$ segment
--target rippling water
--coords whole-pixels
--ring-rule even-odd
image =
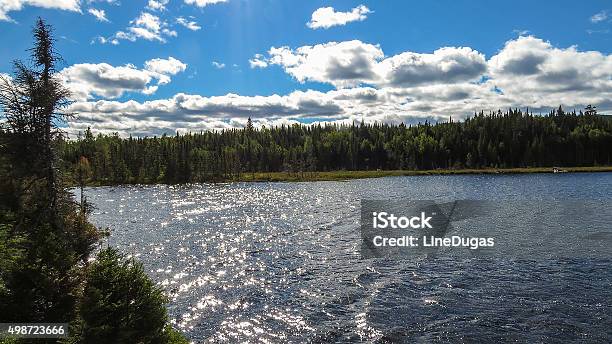
[[[484,341],[553,342],[561,340],[600,342],[612,342],[612,272],[610,259],[514,260],[503,257],[471,260],[444,259],[409,261],[360,258],[359,213],[360,199],[423,199],[446,200],[469,199],[548,200],[583,199],[609,202],[612,198],[612,173],[562,174],[480,176],[476,175],[399,177],[340,182],[207,184],[179,186],[143,186],[90,188],[85,193],[97,209],[92,218],[93,223],[113,230],[108,242],[142,261],[150,275],[170,295],[169,313],[173,322],[195,342],[416,342],[479,342]]]

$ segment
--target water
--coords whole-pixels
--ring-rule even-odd
[[[91,188],[87,190],[88,199],[98,208],[92,216],[93,223],[113,230],[108,242],[143,262],[150,276],[163,287],[170,297],[169,312],[172,321],[194,342],[386,342],[552,342],[561,341],[612,342],[612,272],[610,259],[515,260],[504,257],[481,259],[453,259],[447,258],[407,260],[377,259],[363,260],[359,257],[359,199],[422,199],[551,200],[580,199],[610,202],[612,193],[612,173],[592,174],[482,175],[397,177],[343,182],[210,184],[183,186],[143,186]]]

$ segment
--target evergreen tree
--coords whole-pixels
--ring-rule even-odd
[[[80,319],[74,328],[75,334],[73,341],[85,343],[188,343],[168,325],[168,318],[165,306],[166,299],[161,289],[155,286],[145,273],[141,264],[133,259],[127,259],[114,249],[105,249],[98,254],[97,259],[87,270],[85,287],[82,301],[79,308]]]
[[[57,160],[56,148],[60,138],[57,122],[66,117],[62,110],[68,103],[68,94],[55,74],[55,62],[60,59],[54,50],[50,27],[39,18],[33,30],[35,41],[31,51],[33,64],[30,68],[21,62],[15,62],[15,77],[11,80],[4,79],[0,87],[0,102],[6,121],[1,146],[9,169],[2,169],[2,191],[8,193],[2,195],[1,216],[4,229],[12,239],[22,238],[17,246],[7,248],[22,251],[24,256],[13,268],[3,272],[5,291],[0,297],[0,321],[25,321],[66,322],[73,318],[81,281],[79,269],[87,260],[98,237],[97,229],[76,213],[76,205],[56,170]]]
[[[251,180],[256,172],[278,172],[299,173],[309,171],[407,169],[501,168],[539,166],[591,166],[610,163],[612,155],[612,120],[607,116],[569,112],[560,107],[546,116],[535,116],[517,109],[510,109],[504,113],[499,111],[486,115],[481,112],[463,121],[418,124],[409,126],[380,124],[289,126],[255,129],[248,125],[243,129],[233,129],[167,137],[121,139],[116,135],[95,137],[91,140],[71,141],[65,143],[63,151],[66,160],[76,165],[84,151],[94,172],[93,184],[111,184],[126,180],[137,183],[174,183],[214,181],[240,179],[242,170],[248,172]],[[107,151],[116,151],[109,162]],[[116,178],[118,173],[131,177]],[[159,169],[165,171],[160,178]]]
[[[87,219],[88,209],[84,198],[77,204],[58,170],[58,147],[66,147],[57,124],[68,116],[62,111],[68,103],[68,92],[62,87],[55,70],[55,63],[60,60],[53,47],[51,28],[39,18],[34,28],[35,48],[31,49],[33,66],[16,61],[14,77],[0,79],[0,107],[6,120],[0,130],[0,322],[43,322],[70,323],[83,331],[71,341],[93,343],[98,342],[88,329],[112,328],[116,322],[104,314],[109,310],[104,300],[96,299],[97,291],[102,290],[110,297],[124,296],[128,303],[123,305],[123,324],[117,342],[154,343],[184,342],[183,337],[168,326],[163,297],[144,273],[141,266],[132,261],[126,263],[112,250],[102,252],[97,263],[88,267],[89,258],[101,234]],[[82,189],[91,174],[91,159],[115,160],[109,166],[108,162],[94,165],[95,175],[100,176],[119,171],[126,166],[124,142],[117,137],[107,141],[117,143],[100,151],[95,145],[96,141],[88,129],[84,140],[79,140],[79,160],[72,171]],[[112,180],[120,182],[129,181],[129,174]],[[107,267],[117,268],[110,272]]]

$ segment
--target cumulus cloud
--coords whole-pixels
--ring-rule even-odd
[[[169,2],[169,0],[149,0],[147,4],[146,8],[155,11],[162,11],[166,10],[166,6]]]
[[[515,40],[508,41],[503,49],[496,55],[492,57],[489,63],[491,67],[492,72],[498,75],[502,74],[507,75],[516,75],[520,76],[537,74],[540,70],[540,66],[548,58],[549,52],[550,44],[538,39],[531,37],[521,37]]]
[[[97,129],[101,128],[110,132],[115,131],[122,133],[133,132],[152,134],[163,128],[166,132],[229,128],[245,121],[249,117],[260,123],[285,122],[297,123],[296,118],[306,115],[320,116],[332,115],[342,110],[324,94],[314,91],[297,91],[285,96],[274,95],[268,96],[242,96],[234,94],[228,94],[224,96],[205,97],[180,93],[171,98],[142,102],[129,101],[123,102],[103,100],[92,102],[78,102],[72,105],[70,110],[79,112],[79,122],[70,127],[74,130],[81,127],[89,125]]]
[[[502,50],[488,61],[491,79],[488,83],[494,83],[507,95],[512,97],[518,103],[533,106],[548,106],[555,103],[572,105],[577,104],[601,103],[612,96],[612,56],[603,54],[597,51],[579,51],[576,46],[565,48],[554,47],[551,43],[535,37],[521,37],[507,42]]]
[[[70,110],[79,113],[79,121],[70,127],[72,131],[84,130],[88,126],[107,132],[118,132],[122,135],[158,135],[165,133],[183,132],[241,127],[249,116],[258,124],[267,126],[284,124],[299,123],[307,118],[316,118],[318,123],[350,123],[354,121],[406,123],[415,123],[419,121],[446,119],[446,111],[469,111],[489,105],[486,100],[476,102],[468,107],[456,108],[457,101],[449,103],[449,99],[456,99],[455,91],[439,86],[434,86],[405,93],[405,90],[362,88],[343,89],[324,92],[310,90],[292,92],[286,95],[254,96],[243,96],[232,94],[209,97],[179,93],[171,98],[141,102],[131,101],[124,102],[104,100],[93,102],[78,102],[72,105]],[[472,84],[473,89],[464,92],[489,93]],[[431,113],[433,108],[441,114]]]
[[[357,40],[341,42],[332,42],[310,46],[303,46],[294,50],[288,47],[272,48],[268,51],[269,57],[265,60],[256,56],[255,61],[264,61],[260,65],[264,67],[270,64],[281,66],[289,74],[302,83],[306,81],[313,81],[329,83],[337,87],[344,87],[355,86],[364,82],[373,82],[377,77],[374,71],[376,64],[385,56],[379,46],[361,42]]]
[[[251,65],[264,68],[270,64],[281,66],[289,74],[300,82],[314,81],[332,84],[337,88],[354,87],[363,84],[370,84],[380,86],[411,87],[427,83],[440,83],[444,84],[469,81],[479,78],[486,70],[486,61],[484,55],[469,48],[461,48],[449,47],[439,49],[430,54],[406,52],[386,58],[381,48],[377,45],[362,42],[358,40],[341,42],[332,42],[311,46],[305,46],[294,49],[288,47],[272,48],[268,51],[269,57],[265,58],[260,55],[251,60]]]
[[[269,65],[268,64],[262,54],[255,54],[253,58],[248,60],[250,61],[249,62],[250,68],[265,68]]]
[[[31,6],[51,9],[55,9],[73,11],[80,12],[80,0],[4,0],[0,2],[0,21],[12,21],[12,19],[8,16],[8,12],[21,10],[25,6]]]
[[[185,3],[188,4],[197,6],[202,8],[206,6],[215,4],[220,3],[224,3],[229,1],[227,0],[184,0]]]
[[[145,62],[145,69],[152,72],[161,74],[170,75],[175,75],[183,71],[187,68],[187,65],[179,60],[173,57],[169,57],[168,59],[164,59],[158,58],[152,59]]]
[[[177,23],[189,29],[189,30],[196,31],[201,29],[201,26],[198,25],[197,22],[188,20],[183,17],[178,17],[176,20]]]
[[[252,117],[256,125],[290,124],[304,121],[318,123],[350,123],[354,121],[397,123],[414,123],[425,120],[460,119],[482,110],[487,112],[510,107],[528,107],[533,111],[546,112],[559,106],[579,109],[588,104],[596,105],[603,114],[612,111],[612,56],[595,51],[582,51],[575,47],[557,47],[546,41],[532,36],[523,36],[506,42],[497,53],[487,59],[484,55],[468,47],[451,47],[441,48],[429,53],[404,52],[391,56],[385,56],[380,46],[357,41],[335,42],[292,49],[288,47],[271,48],[266,56],[256,54],[251,63],[254,67],[279,66],[299,82],[325,82],[337,87],[325,92],[312,90],[296,91],[281,95],[244,96],[235,94],[208,96],[180,93],[168,98],[141,102],[129,101],[80,99],[70,110],[80,113],[78,120],[70,123],[69,132],[76,132],[90,126],[104,132],[117,132],[123,135],[157,135],[168,133],[230,128],[243,126],[248,117]],[[141,73],[150,73],[151,80],[145,82],[136,77],[125,82],[124,91],[129,88],[141,92],[166,81],[154,77],[160,73],[145,66]],[[168,73],[177,69],[163,70]]]
[[[155,34],[158,34],[161,28],[161,22],[159,17],[146,12],[142,12],[140,16],[130,22],[132,24],[136,26],[136,27],[140,27],[149,31]]]
[[[115,66],[105,63],[93,64],[89,63],[75,64],[60,71],[60,77],[72,93],[73,99],[83,101],[97,97],[107,98],[111,99],[120,97],[127,92],[138,92],[149,95],[155,93],[160,86],[171,82],[170,75],[174,75],[186,69],[186,65],[175,58],[171,57],[167,59],[153,59],[145,62],[145,69],[139,69],[130,64],[123,66]]]
[[[464,47],[446,47],[437,50],[430,54],[425,54],[410,52],[402,53],[383,60],[378,64],[377,68],[383,84],[395,86],[410,87],[417,85],[428,84],[448,84],[473,80],[478,78],[485,72],[487,67],[484,55],[470,48]]]
[[[126,92],[133,91],[141,92],[145,94],[152,94],[158,87],[150,84],[153,79],[152,74],[148,71],[136,69],[134,65],[128,65],[116,67],[105,63],[94,64],[86,63],[69,66],[61,71],[61,76],[68,87],[72,92],[73,97],[80,100],[93,98],[94,96],[98,96],[106,98],[118,98]]]
[[[89,13],[95,17],[98,21],[104,22],[108,22],[110,21],[106,18],[106,14],[104,10],[100,9],[91,8],[89,9],[88,10],[88,14]]]
[[[118,44],[120,40],[126,40],[134,42],[138,39],[143,39],[151,41],[157,41],[165,43],[167,37],[177,37],[177,32],[170,29],[168,23],[165,21],[161,20],[159,16],[146,12],[142,12],[138,17],[130,21],[130,25],[123,31],[119,31],[109,38],[97,39],[101,43],[107,43]]]
[[[336,12],[333,7],[327,7],[319,8],[312,13],[311,20],[306,24],[309,28],[316,29],[322,28],[327,29],[334,26],[341,26],[354,21],[362,21],[366,19],[368,14],[372,12],[364,5],[360,5],[347,12]]]
[[[214,67],[218,69],[222,69],[226,67],[227,66],[223,63],[218,62],[216,61],[212,61],[212,63],[211,63]]]
[[[607,18],[608,20],[608,11],[604,10],[604,11],[599,12],[590,17],[590,21],[593,23],[598,23],[606,20]]]

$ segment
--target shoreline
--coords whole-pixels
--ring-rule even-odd
[[[455,175],[477,175],[500,174],[526,174],[555,173],[552,167],[541,167],[533,168],[506,168],[466,169],[448,169],[426,170],[401,170],[345,171],[311,172],[298,173],[286,172],[255,172],[255,180],[247,173],[243,174],[244,178],[234,181],[249,182],[297,182],[320,181],[338,181],[356,179],[364,179],[388,177],[409,176]],[[561,167],[559,173],[579,173],[602,172],[612,172],[612,166],[602,166],[600,167]]]
[[[258,182],[304,182],[327,181],[345,181],[355,179],[363,179],[406,176],[460,175],[517,174],[560,173],[581,173],[612,172],[612,166],[591,166],[587,167],[559,167],[558,172],[554,172],[554,167],[503,168],[467,169],[447,169],[425,170],[381,170],[347,171],[305,172],[268,172],[242,173],[239,178],[220,178],[216,180],[205,181],[204,183]],[[104,186],[133,185],[147,185],[166,184],[159,182],[152,182],[150,183],[126,183],[122,184],[106,183],[87,183],[89,187]]]

